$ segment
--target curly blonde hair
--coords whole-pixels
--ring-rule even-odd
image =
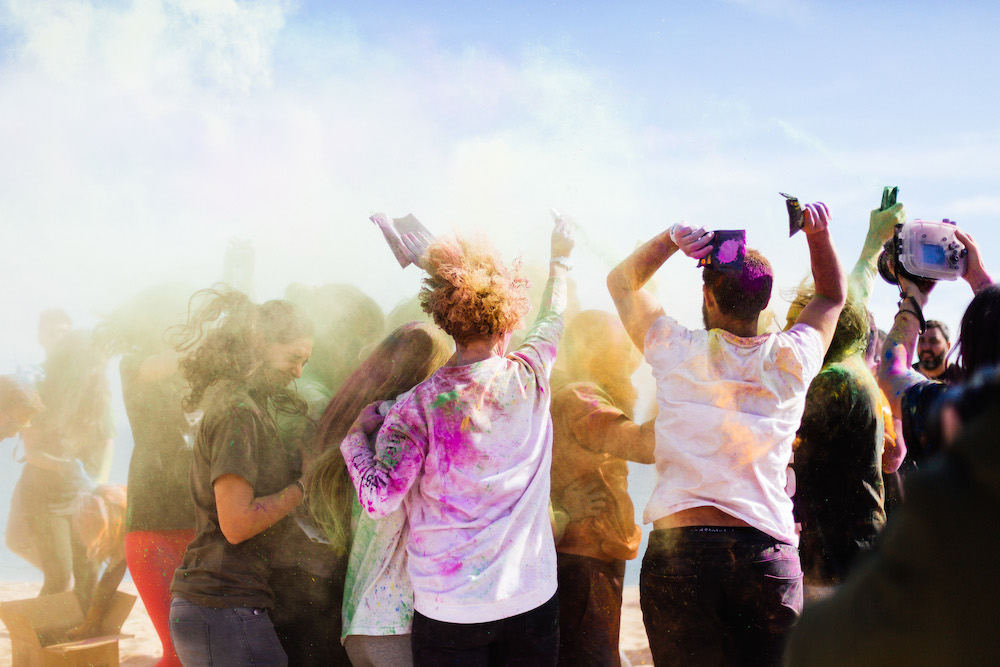
[[[525,292],[529,282],[519,274],[520,262],[515,262],[511,269],[507,268],[488,244],[457,238],[438,241],[429,247],[424,259],[424,265],[429,275],[424,280],[419,296],[422,309],[433,318],[435,323],[461,345],[477,339],[489,338],[508,333],[518,328],[529,307],[529,300]]]

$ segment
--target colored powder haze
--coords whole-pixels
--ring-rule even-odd
[[[681,219],[712,228],[747,229],[748,243],[772,259],[778,287],[790,288],[809,272],[802,235],[789,240],[782,191],[830,204],[843,263],[852,265],[883,185],[897,185],[911,217],[955,219],[985,246],[988,266],[1000,249],[995,223],[1000,214],[1000,117],[990,81],[1000,48],[992,34],[1000,8],[980,3],[862,3],[849,7],[799,0],[711,0],[678,9],[674,3],[500,3],[481,10],[476,4],[181,0],[4,0],[0,5],[0,219],[7,251],[0,267],[4,316],[0,345],[0,373],[40,363],[34,323],[43,307],[64,306],[79,326],[91,326],[126,297],[151,284],[176,280],[206,286],[219,278],[227,240],[248,238],[256,249],[255,297],[274,298],[290,283],[354,282],[388,309],[417,289],[418,271],[401,271],[368,216],[379,209],[398,217],[411,211],[434,231],[487,231],[506,256],[537,262],[547,259],[550,205],[572,214],[579,226],[574,275],[583,307],[611,307],[603,284],[607,269],[640,242]],[[691,261],[676,258],[656,276],[656,291],[671,313],[690,326],[700,325],[699,276]],[[936,289],[926,315],[956,326],[970,293],[963,283]],[[118,397],[115,481],[123,483],[131,441]],[[871,303],[882,327],[889,328],[897,295],[880,284]],[[21,466],[10,462],[0,473],[0,517]],[[37,576],[12,557],[0,561],[4,578]],[[642,476],[633,479],[637,511],[648,496]],[[786,303],[776,295],[773,306],[780,319]]]

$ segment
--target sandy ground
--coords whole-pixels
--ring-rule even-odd
[[[133,637],[121,640],[119,649],[121,665],[131,667],[144,667],[156,664],[160,653],[159,639],[145,611],[141,599],[137,599],[135,606],[121,631]],[[621,647],[624,667],[636,667],[652,664],[638,601],[638,587],[627,587],[624,592],[622,616]],[[0,583],[0,601],[17,600],[36,596],[40,585],[36,583]],[[11,667],[11,646],[7,629],[3,626],[0,630],[0,667]],[[121,586],[122,591],[136,594],[134,587],[128,581]]]

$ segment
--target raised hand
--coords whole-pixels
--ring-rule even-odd
[[[956,238],[966,247],[966,267],[962,277],[969,283],[975,293],[993,283],[987,272],[983,263],[981,251],[971,235],[960,229],[956,229]]]
[[[406,251],[409,261],[420,268],[426,270],[425,261],[427,249],[434,242],[434,238],[428,233],[421,231],[403,233],[400,238]]]
[[[702,227],[692,227],[683,222],[674,225],[669,229],[671,241],[687,256],[696,259],[701,259],[709,255],[712,250],[711,242],[714,237],[714,233],[706,230]]]
[[[877,209],[872,211],[870,215],[869,236],[877,240],[880,245],[892,238],[897,224],[903,224],[906,220],[906,213],[902,203],[897,203],[885,210]]]
[[[814,234],[828,229],[831,217],[828,207],[821,202],[807,204],[803,207],[804,221],[803,231],[807,234]]]
[[[551,237],[551,252],[550,256],[552,259],[569,257],[575,244],[572,227],[568,219],[562,214],[553,209],[551,210],[554,220],[554,226]]]

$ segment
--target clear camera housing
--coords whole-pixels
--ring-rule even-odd
[[[899,262],[905,270],[913,275],[938,280],[954,280],[964,273],[966,265],[966,248],[956,237],[956,225],[949,220],[939,221],[911,220],[903,224],[898,234],[898,242]]]

